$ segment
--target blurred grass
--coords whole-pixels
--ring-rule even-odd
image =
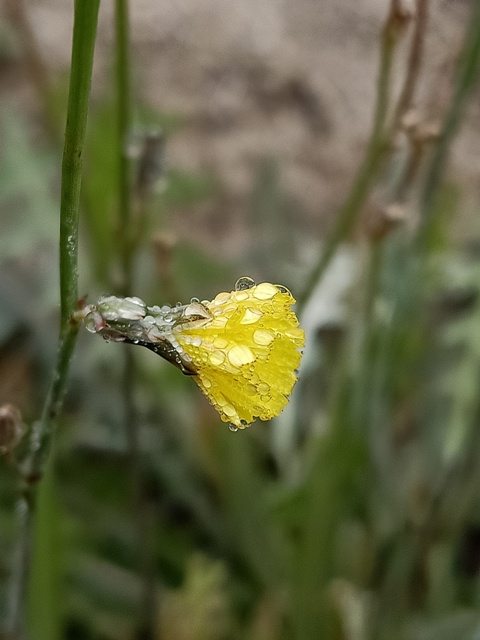
[[[477,640],[480,636],[480,407],[478,391],[480,380],[480,227],[473,229],[470,243],[454,243],[451,227],[462,205],[461,189],[443,179],[445,154],[462,119],[464,105],[478,73],[477,5],[464,65],[439,146],[423,150],[424,171],[416,174],[410,205],[426,215],[420,243],[408,224],[388,227],[385,233],[371,233],[355,253],[356,272],[343,296],[347,313],[330,327],[314,323],[307,349],[311,365],[301,373],[295,399],[282,419],[234,434],[225,429],[192,382],[151,353],[138,353],[136,391],[142,472],[142,501],[150,529],[149,549],[156,611],[155,640],[241,640]],[[123,427],[120,347],[81,337],[56,458],[42,486],[34,551],[32,638],[140,640],[138,609],[144,585],[137,566],[136,526],[129,505],[128,448]],[[175,227],[168,213],[178,207],[188,220],[199,204],[215,200],[222,188],[214,176],[191,174],[172,166],[166,174],[166,189],[151,194],[149,226],[136,251],[141,294],[209,297],[251,268],[278,280],[301,272],[302,247],[289,214],[275,158],[260,161],[251,197],[253,243],[246,267],[206,252],[192,240],[172,244],[159,262],[150,239]],[[50,197],[50,154],[29,145],[22,115],[8,112],[2,116],[3,155],[0,159],[0,205],[2,213],[2,252],[0,378],[5,379],[26,360],[47,371],[51,359],[42,343],[55,344],[54,302],[51,283],[34,298],[21,284],[40,246],[54,234],[44,222],[56,219],[55,199]],[[115,282],[117,265],[115,120],[107,95],[91,120],[83,197],[85,233],[82,276],[85,291],[104,290]],[[0,575],[7,580],[15,531],[12,513],[18,485],[10,463],[4,457],[0,466]],[[386,193],[397,193],[398,182],[389,175],[389,149],[382,146],[382,177],[368,164],[365,188],[341,234],[330,238],[309,291],[336,252],[378,178],[384,180]],[[6,344],[21,323],[31,337],[30,347],[7,358]],[[281,465],[277,458],[270,430],[290,428],[294,434]],[[148,113],[148,122],[175,136],[183,124],[177,117]],[[31,380],[17,396],[28,417],[35,414]],[[380,150],[386,113],[384,104],[374,132],[375,153]],[[56,279],[50,244],[44,265],[47,284]],[[0,588],[2,619],[8,616],[7,594]],[[335,304],[333,299],[311,299],[312,308]],[[10,388],[0,384],[1,402],[10,400]],[[380,99],[386,100],[387,85],[380,85]]]

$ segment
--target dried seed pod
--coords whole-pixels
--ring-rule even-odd
[[[5,404],[0,406],[0,453],[4,455],[10,452],[18,445],[24,434],[25,430],[20,410],[15,406],[11,404]]]

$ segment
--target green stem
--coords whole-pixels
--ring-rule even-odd
[[[127,296],[132,294],[131,290],[133,274],[132,264],[133,250],[131,239],[132,209],[130,171],[126,148],[131,125],[131,97],[130,74],[129,35],[129,21],[128,0],[116,0],[115,24],[116,36],[116,72],[117,106],[118,162],[118,173],[120,258],[122,273],[122,295]]]
[[[404,115],[412,108],[412,103],[421,73],[425,39],[425,34],[427,26],[429,10],[429,0],[416,0],[416,21],[407,63],[407,67],[405,79],[397,104],[393,121],[393,129],[398,128]]]
[[[383,29],[381,46],[380,67],[377,86],[377,96],[372,133],[369,141],[365,158],[354,181],[347,198],[337,215],[337,220],[318,262],[313,269],[302,294],[298,300],[299,313],[303,309],[334,255],[339,245],[351,232],[359,214],[366,201],[372,184],[384,156],[388,148],[388,142],[386,137],[385,126],[388,111],[390,82],[393,57],[398,39],[399,31],[395,21],[395,16],[392,10]]]
[[[430,229],[434,221],[435,201],[443,176],[448,157],[450,145],[456,133],[463,114],[466,102],[477,81],[480,65],[480,2],[473,2],[472,14],[466,36],[465,44],[462,55],[457,84],[451,106],[446,116],[437,145],[427,172],[424,189],[421,195],[420,210],[422,215],[417,238],[420,250],[428,240]]]
[[[20,551],[17,557],[21,560],[14,566],[12,580],[12,591],[15,595],[16,603],[10,626],[14,638],[22,638],[25,613],[25,598],[29,574],[30,561],[28,547],[30,543],[32,523],[31,511],[35,502],[35,487],[42,477],[47,459],[52,447],[52,442],[66,387],[69,367],[75,344],[78,328],[71,318],[77,306],[78,292],[77,260],[78,256],[78,225],[83,151],[87,119],[99,4],[99,0],[75,0],[71,69],[62,171],[60,218],[60,332],[56,363],[40,420],[32,428],[29,452],[26,462],[26,482],[25,496],[21,501],[21,516],[19,538]]]
[[[126,146],[131,129],[132,120],[129,39],[129,13],[128,0],[116,0],[115,24],[116,38],[116,70],[117,122],[119,222],[119,233],[120,261],[122,272],[121,292],[123,296],[131,295],[135,284],[134,263],[138,235],[133,228],[133,214],[130,166],[126,151]],[[154,589],[154,579],[152,571],[149,517],[143,489],[143,476],[139,418],[135,398],[136,360],[132,348],[126,344],[123,377],[123,394],[125,425],[128,447],[132,497],[132,511],[135,527],[135,535],[134,546],[137,551],[138,570],[143,580],[143,589],[139,614],[139,636],[144,637],[151,637],[155,612]]]
[[[36,481],[41,475],[44,462],[49,453],[51,437],[62,405],[70,362],[74,349],[78,327],[71,319],[77,308],[78,295],[78,224],[84,147],[88,110],[99,4],[99,0],[75,0],[71,69],[65,138],[62,166],[60,221],[60,333],[57,359],[49,390],[40,421],[36,424],[32,434],[31,480]]]

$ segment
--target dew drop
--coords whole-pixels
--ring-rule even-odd
[[[274,297],[278,293],[278,289],[273,285],[269,283],[265,282],[257,286],[253,292],[253,296],[259,300],[268,300]]]
[[[95,318],[92,314],[88,314],[84,320],[84,324],[87,330],[91,333],[96,333],[97,331],[97,323]]]
[[[258,345],[262,346],[266,346],[270,344],[274,340],[274,336],[272,332],[267,330],[259,329],[254,332],[253,337],[254,342]]]
[[[192,303],[200,303],[199,298],[195,297],[192,297],[190,301]]]
[[[235,291],[240,291],[250,289],[254,287],[255,286],[255,282],[252,278],[245,276],[238,279],[235,284]]]
[[[225,355],[222,351],[218,350],[216,350],[210,354],[209,359],[210,364],[211,364],[215,366],[219,366],[223,363],[225,359]]]
[[[257,384],[257,387],[258,393],[263,396],[264,395],[268,394],[270,391],[270,387],[267,383],[261,382]]]
[[[137,297],[126,297],[124,300],[124,302],[128,302],[136,306],[138,306],[143,307],[145,304],[142,299],[141,299]]]
[[[134,339],[133,342],[134,345],[138,345],[139,344],[139,340],[138,339]]]
[[[226,404],[223,406],[223,410],[224,414],[231,418],[235,416],[237,413],[235,409],[232,405],[228,404]]]
[[[245,420],[242,419],[240,422],[241,422],[242,427],[247,427],[249,423]]]
[[[228,340],[222,337],[217,337],[214,342],[213,344],[215,348],[221,349],[225,349],[228,345],[229,344]]]
[[[250,363],[254,361],[255,357],[253,353],[250,348],[245,345],[237,345],[232,347],[228,353],[228,359],[231,364],[235,367],[239,367]]]
[[[292,295],[289,289],[283,285],[277,285],[279,284],[275,285],[278,291],[281,293],[287,294],[291,296]]]
[[[238,431],[238,427],[235,425],[231,423],[230,423],[228,427],[231,432],[236,432]]]
[[[215,303],[213,304],[219,305],[225,303],[230,297],[230,293],[226,292],[220,292],[215,298],[213,302]]]
[[[261,318],[263,314],[260,310],[251,308],[247,308],[245,311],[240,323],[245,325],[252,324],[256,322]]]
[[[223,309],[223,313],[227,314],[231,314],[230,315],[236,311],[238,307],[234,304],[230,304],[232,305],[229,305]]]

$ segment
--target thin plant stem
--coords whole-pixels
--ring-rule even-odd
[[[449,148],[461,121],[466,103],[478,79],[480,64],[480,2],[473,3],[471,20],[469,20],[465,43],[462,54],[456,87],[450,108],[445,118],[441,133],[428,168],[423,190],[421,194],[420,206],[421,218],[417,238],[418,248],[423,248],[428,239],[431,226],[434,220],[436,198],[443,176],[448,158]]]
[[[376,103],[372,131],[364,160],[355,178],[349,193],[343,205],[336,216],[336,222],[318,262],[311,272],[304,289],[298,300],[298,308],[300,313],[329,264],[342,240],[349,235],[365,203],[374,180],[388,147],[385,125],[388,113],[391,75],[393,59],[400,32],[395,8],[397,4],[393,1],[389,15],[382,31],[380,61],[380,68],[378,77]]]
[[[132,205],[130,167],[126,149],[132,121],[131,108],[130,65],[129,44],[129,21],[128,0],[116,0],[115,10],[116,54],[117,121],[118,149],[118,175],[120,258],[122,273],[122,294],[127,295],[131,294],[133,271],[132,265],[133,251],[131,244]]]
[[[395,129],[399,126],[404,115],[411,107],[420,75],[422,64],[424,50],[425,34],[428,21],[429,0],[416,0],[416,18],[414,31],[412,37],[412,42],[408,56],[407,67],[405,79],[397,104],[393,121],[393,128]]]
[[[16,512],[18,535],[19,535],[15,550],[15,555],[13,559],[13,570],[9,587],[8,610],[9,619],[8,624],[9,637],[13,640],[19,640],[23,637],[24,629],[24,617],[25,611],[26,591],[29,574],[31,547],[30,541],[32,512],[31,506],[27,501],[29,496],[23,496],[17,500],[15,507]]]
[[[10,632],[13,639],[23,638],[24,630],[26,593],[29,578],[33,512],[35,501],[35,488],[43,476],[45,465],[52,448],[52,443],[66,388],[69,368],[75,344],[78,328],[72,317],[77,305],[78,293],[77,259],[78,255],[78,224],[83,152],[87,120],[98,12],[100,0],[75,0],[71,69],[62,171],[60,218],[60,332],[56,363],[40,420],[35,423],[31,432],[28,455],[25,464],[25,489],[17,508],[19,519],[18,549],[12,576],[10,603],[11,607]]]
[[[127,141],[130,134],[132,119],[129,40],[129,11],[128,0],[116,0],[115,22],[116,40],[116,73],[118,157],[118,176],[120,261],[122,273],[121,291],[124,296],[131,295],[134,284],[134,258],[137,245],[133,238],[139,236],[133,233],[133,212],[130,165],[126,152]],[[154,616],[154,577],[152,573],[151,550],[149,540],[149,529],[148,506],[144,501],[142,459],[139,418],[135,398],[136,360],[132,348],[126,345],[125,352],[123,378],[123,393],[125,424],[129,455],[132,496],[132,507],[135,529],[138,569],[143,581],[143,592],[140,604],[139,633],[142,638],[151,636]]]
[[[69,367],[75,344],[78,327],[77,323],[72,319],[78,303],[78,226],[83,157],[90,91],[99,4],[99,0],[75,0],[71,70],[65,139],[62,166],[60,223],[60,332],[57,359],[49,390],[40,421],[32,429],[31,450],[30,481],[35,481],[41,477],[44,463],[50,451],[51,439],[55,424],[61,409],[66,386]]]

